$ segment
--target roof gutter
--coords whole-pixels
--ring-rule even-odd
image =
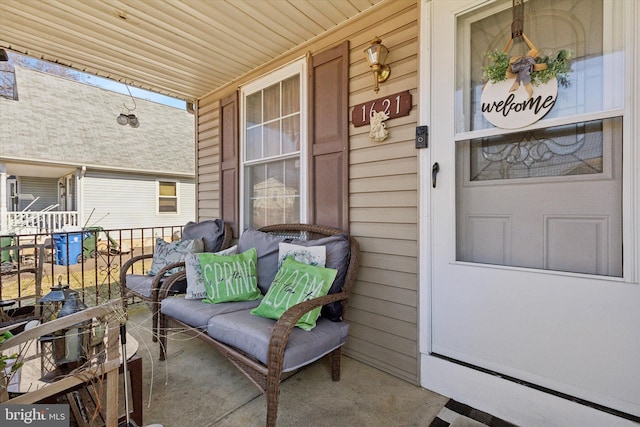
[[[85,174],[87,169],[102,171],[134,173],[139,174],[148,175],[175,176],[189,178],[195,178],[195,172],[191,173],[185,172],[169,172],[162,170],[139,169],[135,169],[124,167],[97,165],[69,162],[45,161],[23,158],[12,157],[10,158],[0,157],[0,163],[21,163],[25,164],[49,166],[70,167],[81,169]]]

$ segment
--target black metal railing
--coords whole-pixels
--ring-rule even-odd
[[[119,279],[121,266],[133,256],[153,253],[156,238],[161,238],[168,241],[178,238],[181,234],[183,225],[141,228],[105,229],[98,227],[89,227],[78,231],[44,234],[14,235],[2,236],[0,247],[1,262],[0,287],[0,301],[14,301],[14,303],[5,303],[0,314],[6,317],[13,310],[35,305],[36,300],[49,292],[50,288],[58,283],[67,284],[81,295],[83,302],[87,305],[95,305],[120,296]],[[142,273],[151,267],[151,259],[135,267]]]

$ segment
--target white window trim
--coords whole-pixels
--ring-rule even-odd
[[[255,80],[240,88],[240,129],[239,142],[240,146],[239,177],[239,223],[242,229],[245,223],[245,211],[244,170],[249,163],[245,161],[246,157],[245,149],[246,145],[246,105],[245,100],[248,95],[281,81],[296,74],[300,74],[300,180],[300,223],[306,223],[308,216],[308,155],[307,120],[308,115],[307,74],[307,59],[303,57]],[[240,234],[245,230],[241,229]],[[282,156],[283,160],[287,156]]]
[[[180,202],[181,198],[180,189],[180,181],[173,179],[156,179],[156,195],[155,199],[156,203],[156,215],[180,215]],[[160,204],[159,202],[161,197],[169,197],[167,196],[160,196],[160,182],[175,183],[176,187],[176,197],[175,195],[176,203],[176,212],[160,212]]]

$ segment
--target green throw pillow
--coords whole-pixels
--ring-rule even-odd
[[[188,253],[185,258],[185,269],[187,285],[186,290],[185,299],[204,299],[207,295],[199,257],[197,253],[194,254]],[[215,253],[213,254],[219,256],[233,255],[237,255],[237,246],[233,246]]]
[[[255,315],[276,320],[291,307],[304,301],[326,295],[336,276],[338,270],[308,265],[297,261],[291,257],[287,257],[278,271],[268,291],[258,307],[250,312]],[[322,307],[317,307],[303,316],[295,325],[306,331],[312,330],[315,326]]]
[[[256,250],[252,248],[241,254],[222,256],[209,253],[202,253],[198,254],[207,295],[203,302],[214,304],[224,302],[256,300],[262,296],[257,286],[257,255]]]

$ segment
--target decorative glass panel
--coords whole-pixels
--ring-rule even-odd
[[[578,175],[603,173],[603,144],[602,121],[592,121],[585,123],[581,123],[531,131],[471,140],[470,159],[470,180],[474,181]]]

